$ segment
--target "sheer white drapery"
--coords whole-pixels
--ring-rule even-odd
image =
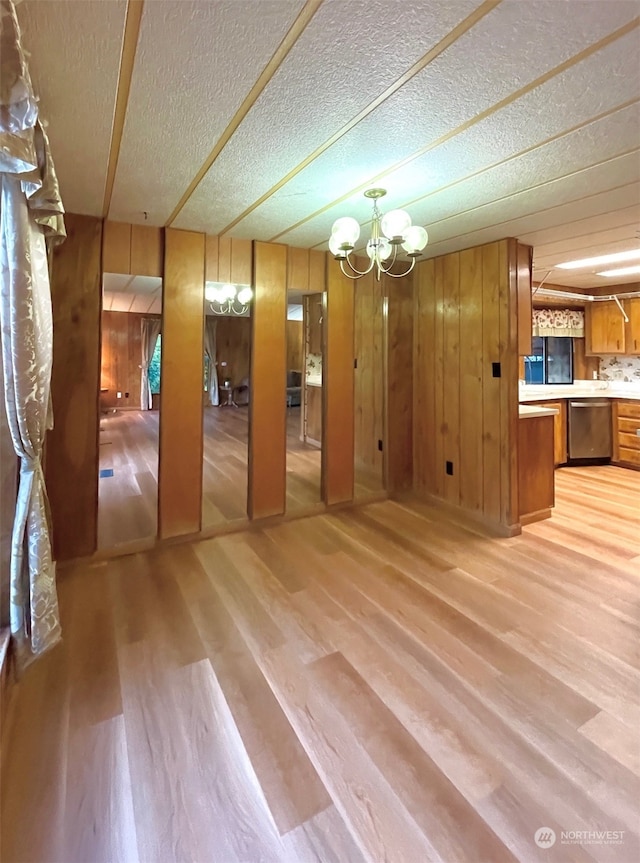
[[[141,394],[140,398],[141,406],[141,410],[150,410],[152,407],[152,396],[149,379],[149,368],[155,349],[157,340],[161,330],[161,322],[160,318],[142,318],[141,323]]]
[[[62,205],[45,132],[38,119],[38,108],[32,89],[13,1],[0,0],[0,274],[0,321],[6,414],[14,449],[20,460],[20,476],[11,547],[10,582],[10,623],[19,668],[60,640],[60,628],[47,497],[41,461],[46,429],[52,427],[50,388],[53,348],[53,326],[46,242],[60,242],[65,237]]]
[[[205,351],[209,359],[207,386],[209,404],[213,406],[219,406],[219,391],[217,371],[216,346],[217,324],[217,320],[209,316],[205,316],[204,343]]]

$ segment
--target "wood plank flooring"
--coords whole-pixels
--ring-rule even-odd
[[[98,549],[112,548],[118,545],[155,537],[157,530],[157,481],[159,412],[121,411],[102,415],[100,425],[100,470],[114,470],[112,475],[99,478]],[[248,408],[221,408],[205,407],[204,413],[203,498],[202,524],[204,530],[235,521],[246,521],[247,476]],[[287,414],[287,512],[306,510],[320,502],[321,453],[319,449],[302,443],[299,439],[300,419],[299,408],[289,408]],[[376,485],[364,476],[358,487],[365,496]]]
[[[2,861],[45,863],[186,863],[422,863],[427,860],[448,863],[635,863],[639,859],[640,777],[640,473],[606,467],[562,470],[557,474],[557,506],[551,519],[528,527],[516,538],[495,538],[417,499],[383,502],[69,569],[59,577],[64,642],[30,669],[13,693],[3,736]],[[556,831],[554,846],[538,848],[533,837],[540,826]],[[607,844],[592,831],[616,831]]]

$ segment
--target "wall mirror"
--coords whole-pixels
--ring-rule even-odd
[[[287,320],[286,324],[287,350],[286,406],[287,416],[287,467],[286,506],[287,512],[307,509],[321,502],[322,395],[323,374],[322,370],[323,292],[303,292],[290,286],[287,293]]]
[[[98,550],[136,541],[155,538],[157,530],[159,409],[161,388],[162,281],[161,277],[128,275],[104,272],[102,285],[103,295],[101,326],[101,366],[99,412]]]
[[[203,373],[203,480],[202,525],[203,530],[247,518],[248,440],[249,410],[251,399],[250,371],[252,290],[249,285],[206,281],[205,286],[204,308],[205,314]]]
[[[354,499],[366,499],[384,490],[384,420],[386,408],[385,396],[385,313],[384,282],[376,280],[372,272],[354,282],[355,356],[357,361],[354,377]],[[361,271],[366,268],[366,262],[362,258],[359,262]]]

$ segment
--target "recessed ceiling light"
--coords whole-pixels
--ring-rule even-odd
[[[640,265],[634,266],[609,270],[597,273],[598,276],[611,277],[628,276],[626,275],[640,274]]]
[[[603,265],[640,258],[640,248],[633,250],[588,258],[568,262],[556,265],[556,267],[564,269],[575,269]]]

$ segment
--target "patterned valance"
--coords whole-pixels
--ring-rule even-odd
[[[583,310],[549,309],[533,309],[533,336],[570,337],[584,338],[584,314]]]

